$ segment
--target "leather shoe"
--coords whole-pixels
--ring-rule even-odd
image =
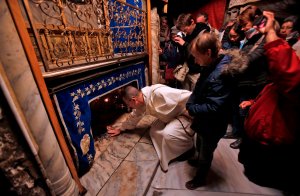
[[[206,184],[205,180],[191,179],[193,180],[191,180],[187,182],[186,183],[185,185],[187,189],[192,190],[193,190],[199,187],[203,186],[207,185]]]
[[[238,149],[240,146],[242,142],[242,139],[240,138],[238,139],[234,142],[230,144],[230,147],[234,149]]]

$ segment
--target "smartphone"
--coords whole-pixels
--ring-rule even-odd
[[[179,37],[183,38],[183,33],[182,32],[178,32],[176,36]]]
[[[267,18],[266,17],[262,15],[263,16],[260,16],[254,20],[253,25],[254,26],[258,26],[256,27],[261,28],[265,26],[267,21]]]

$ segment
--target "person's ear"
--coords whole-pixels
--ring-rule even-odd
[[[134,95],[131,99],[131,100],[136,101],[137,99],[136,95],[135,97]]]
[[[191,25],[195,23],[194,19],[191,19]]]

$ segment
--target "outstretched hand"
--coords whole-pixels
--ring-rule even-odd
[[[122,131],[118,128],[114,128],[113,126],[108,126],[106,127],[107,129],[107,133],[111,136],[116,136],[120,134],[121,132]]]

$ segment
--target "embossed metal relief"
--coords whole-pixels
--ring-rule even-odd
[[[24,0],[25,9],[29,17],[28,30],[32,37],[33,44],[37,55],[46,72],[64,68],[69,68],[114,58],[121,56],[131,55],[140,52],[145,52],[145,13],[137,7],[114,0]]]
[[[146,26],[145,28],[146,20],[146,13],[143,11],[131,5],[122,3],[116,0],[111,0],[108,7],[109,9],[109,15],[111,23],[113,45],[115,53],[119,53],[123,56],[132,53],[136,53],[145,51],[146,45]]]

